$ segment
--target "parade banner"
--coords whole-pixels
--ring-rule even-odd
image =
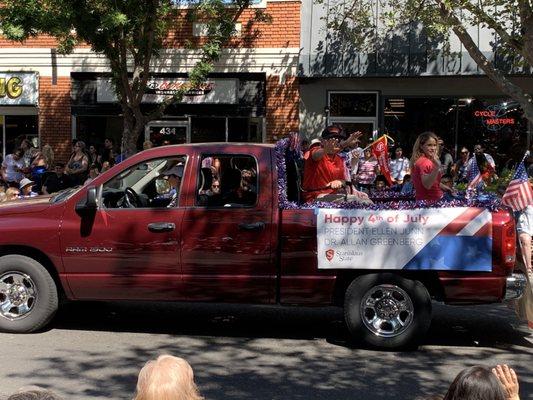
[[[317,252],[319,269],[386,269],[468,271],[492,271],[492,214],[484,208],[465,207],[438,208],[403,210],[379,210],[317,209]]]
[[[376,157],[381,173],[387,181],[389,185],[392,185],[393,183],[390,173],[389,158],[387,142],[387,136],[383,135],[376,141],[372,145],[372,154]]]

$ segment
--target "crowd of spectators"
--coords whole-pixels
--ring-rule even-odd
[[[157,359],[148,361],[140,371],[138,376],[135,395],[132,400],[203,400],[195,382],[192,366],[186,360],[170,355],[161,355]],[[455,378],[444,396],[431,396],[432,400],[520,400],[519,393],[519,383],[515,370],[504,364],[489,368],[482,366],[474,366],[463,370]],[[61,398],[48,390],[32,388],[9,396],[6,400],[60,400]]]
[[[116,149],[113,139],[106,137],[102,150],[93,144],[86,145],[83,141],[77,140],[72,141],[72,151],[67,163],[59,162],[55,160],[53,148],[46,143],[40,148],[34,147],[30,140],[20,137],[14,151],[2,160],[0,155],[0,202],[36,196],[40,194],[52,194],[68,188],[88,183],[102,172],[110,168],[124,158]],[[149,140],[143,143],[143,149],[151,148],[152,144]]]

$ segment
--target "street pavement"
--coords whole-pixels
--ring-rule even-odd
[[[363,348],[349,341],[338,308],[316,309],[229,306],[122,303],[91,303],[67,304],[56,317],[48,329],[40,333],[23,335],[0,334],[0,398],[25,386],[36,385],[51,389],[66,399],[131,399],[134,393],[137,373],[146,361],[160,354],[168,353],[183,357],[192,364],[201,394],[207,399],[251,399],[255,400],[280,399],[379,399],[410,400],[444,393],[456,374],[463,368],[477,364],[490,365],[508,362],[518,371],[520,381],[522,400],[533,399],[533,333],[517,320],[512,310],[503,305],[487,305],[472,307],[453,307],[434,304],[434,315],[430,331],[423,345],[416,351],[403,352],[377,351]]]

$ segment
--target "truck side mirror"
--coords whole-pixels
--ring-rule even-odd
[[[84,213],[90,211],[96,211],[97,207],[97,191],[96,187],[92,186],[87,189],[86,198],[77,203],[75,209],[77,213]]]

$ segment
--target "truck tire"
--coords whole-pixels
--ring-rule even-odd
[[[344,306],[344,316],[349,331],[353,338],[373,347],[388,349],[398,349],[416,347],[429,328],[432,308],[430,296],[424,285],[418,281],[407,279],[391,273],[366,274],[357,278],[347,287]]]
[[[0,257],[0,331],[18,333],[32,332],[41,328],[47,324],[54,315],[58,307],[58,297],[57,288],[53,279],[47,270],[34,259],[20,255],[8,255]]]

